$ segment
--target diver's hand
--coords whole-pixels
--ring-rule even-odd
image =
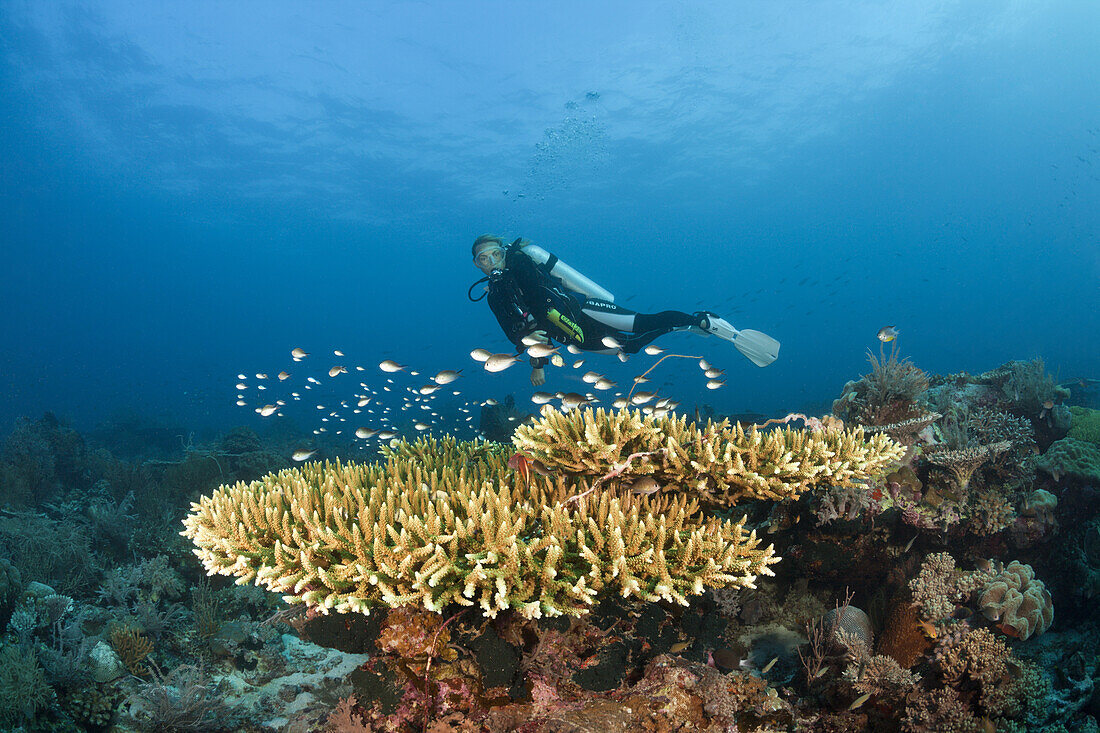
[[[546,382],[544,368],[536,367],[532,369],[530,380],[532,385],[537,387],[542,385]]]

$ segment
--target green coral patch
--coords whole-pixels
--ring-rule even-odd
[[[1100,481],[1100,445],[1075,438],[1065,438],[1052,444],[1036,463],[1037,467],[1057,478],[1069,476],[1088,481]]]
[[[1067,437],[1100,445],[1100,410],[1096,410],[1072,405],[1069,409],[1072,416],[1072,422]]]

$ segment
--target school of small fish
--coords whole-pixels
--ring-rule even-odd
[[[375,368],[385,381],[368,386],[370,366],[335,364],[326,369],[334,390],[344,383],[339,378],[352,373],[368,372],[363,381],[350,388],[350,397],[321,392],[328,383],[311,374],[303,374],[311,353],[298,346],[290,351],[291,360],[304,366],[278,372],[275,380],[269,380],[266,372],[256,372],[254,383],[245,372],[236,375],[236,406],[258,405],[252,408],[261,418],[284,417],[288,403],[310,401],[306,390],[325,395],[312,403],[321,424],[312,430],[315,436],[347,434],[362,447],[368,440],[389,441],[403,434],[402,424],[410,435],[435,429],[451,432],[464,428],[480,436],[474,423],[474,409],[499,404],[495,399],[455,400],[464,392],[447,386],[463,378],[463,369],[440,369],[424,383],[401,384],[394,378],[400,374],[414,380],[421,372],[392,358],[378,361]],[[494,353],[481,347],[470,350],[469,357],[487,373],[494,374],[506,371],[527,358],[545,360],[559,368],[566,366],[557,346],[541,331],[523,337],[516,353]],[[650,382],[648,371],[630,378],[630,392],[615,392],[607,401],[613,409],[639,408],[646,415],[662,417],[675,411],[680,402],[660,395],[655,389],[637,390],[640,385]],[[533,392],[529,399],[536,407],[556,403],[559,409],[566,411],[602,403],[597,394],[563,390]],[[587,371],[578,379],[598,392],[609,392],[619,385],[613,378],[596,371]],[[713,391],[726,385],[724,371],[699,358],[698,365],[706,377],[705,388]],[[600,339],[604,354],[614,353],[622,363],[629,359],[617,337],[609,336]],[[296,463],[324,456],[322,448],[307,446],[294,450],[291,457]],[[659,490],[659,486],[643,481],[634,486],[635,493],[649,494]],[[279,384],[292,381],[292,377],[303,381],[291,391],[279,396]],[[897,337],[896,327],[882,328],[878,337],[885,342]],[[657,357],[666,350],[651,344],[643,349],[644,355]],[[250,401],[247,396],[251,388],[254,394],[276,395],[280,398]],[[578,370],[586,363],[586,358],[578,358],[569,365]],[[586,353],[570,343],[565,350],[574,355]],[[332,356],[345,360],[345,351],[333,348]],[[446,404],[432,401],[447,394]],[[564,378],[577,380],[570,372]],[[392,397],[398,397],[400,402],[394,405]],[[359,427],[345,427],[349,421]]]

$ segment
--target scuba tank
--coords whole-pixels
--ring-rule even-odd
[[[570,290],[581,293],[593,299],[614,302],[614,295],[552,254],[536,245],[522,243],[521,239],[512,244],[518,247],[550,275],[559,279]]]

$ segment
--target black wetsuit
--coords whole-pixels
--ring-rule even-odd
[[[542,330],[554,341],[564,344],[571,344],[583,350],[613,352],[601,340],[611,335],[620,343],[624,352],[635,353],[656,338],[673,330],[699,324],[700,316],[676,311],[665,311],[653,314],[638,313],[607,301],[591,298],[566,288],[561,280],[549,274],[548,268],[536,264],[519,246],[507,247],[504,270],[489,278],[488,303],[505,334],[516,346],[517,352],[524,350],[521,339],[536,330]],[[532,366],[545,365],[546,359],[532,359]]]

